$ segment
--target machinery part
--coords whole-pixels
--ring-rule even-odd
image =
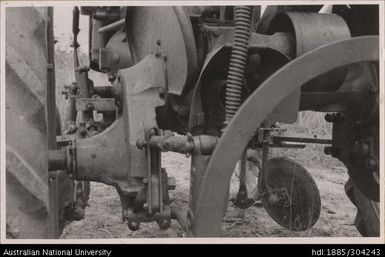
[[[192,230],[193,235],[198,237],[221,236],[221,222],[223,215],[223,207],[227,200],[228,185],[236,163],[244,148],[268,114],[285,98],[305,83],[313,78],[336,68],[355,63],[369,61],[378,61],[379,57],[378,46],[379,40],[378,36],[366,36],[343,40],[329,44],[309,52],[294,60],[282,68],[264,82],[244,103],[225,130],[209,161],[205,160],[196,160],[194,155],[192,159],[192,172],[194,169],[194,176],[200,178],[193,186],[198,188],[191,191],[196,194],[192,195],[190,207],[191,208]],[[339,55],[342,51],[345,55]],[[345,49],[349,49],[348,53]]]
[[[332,156],[342,161],[346,165],[350,177],[358,190],[368,198],[379,203],[380,197],[379,181],[373,175],[379,175],[379,168],[377,165],[379,158],[379,85],[378,66],[374,63],[362,63],[352,66],[351,74],[345,83],[347,87],[352,93],[345,95],[347,110],[340,113],[340,118],[333,122],[333,145],[334,150]],[[356,106],[360,106],[360,108],[353,108]]]
[[[216,127],[219,132],[215,135],[220,135],[220,130],[223,126],[224,118],[224,106],[219,107],[220,105],[224,105],[225,102],[220,89],[221,85],[225,81],[227,74],[223,68],[223,63],[228,63],[230,59],[231,49],[226,45],[217,48],[208,53],[194,90],[190,106],[190,111],[188,125],[189,130],[193,134],[202,126],[207,127],[208,124],[210,128]],[[285,47],[280,48],[277,50],[268,46],[271,41],[256,37],[257,45],[259,49],[258,54],[261,58],[263,63],[265,60],[267,64],[265,70],[261,65],[261,70],[258,70],[258,76],[260,80],[258,83],[252,83],[252,86],[257,86],[270,75],[289,61],[289,58],[281,52]],[[282,103],[285,104],[285,108],[281,108],[281,111],[275,109],[271,114],[276,120],[283,121],[291,120],[297,116],[297,111],[298,107],[294,106],[287,106],[288,103]],[[217,117],[214,119],[211,118],[215,115],[206,112],[213,111],[207,103],[211,101],[214,98],[216,102],[219,97],[223,98],[218,104],[211,104],[211,107],[215,105],[220,108],[217,108]],[[211,97],[206,94],[219,92],[221,94],[216,97],[214,96]],[[249,52],[253,51],[251,50],[249,45]],[[295,111],[295,115],[292,115],[293,111]],[[223,120],[218,121],[223,117]],[[218,87],[215,89],[212,87]]]
[[[131,211],[125,212],[124,220],[127,220],[127,224],[130,230],[135,231],[140,229],[140,224],[143,222],[151,222],[156,221],[159,227],[159,228],[163,230],[168,229],[171,224],[171,210],[169,206],[161,213],[158,212],[150,216],[146,213],[144,212],[134,213]]]
[[[57,210],[55,216],[56,229],[55,234],[49,232],[49,213],[54,213],[48,200],[49,184],[48,180],[47,153],[48,152],[46,110],[44,106],[46,102],[46,87],[48,76],[47,63],[52,63],[52,59],[48,60],[47,52],[48,42],[53,47],[53,40],[47,42],[48,8],[18,8],[7,8],[5,18],[8,25],[6,29],[6,64],[5,68],[6,96],[6,166],[6,211],[7,237],[18,238],[50,238],[57,237],[68,220],[65,213],[65,202],[73,200],[73,183],[64,172],[58,172],[51,180],[50,184],[58,184]],[[51,121],[50,126],[61,128],[55,119]],[[56,107],[53,105],[52,112],[56,113]],[[56,138],[56,130],[52,129],[53,134]],[[48,65],[51,73],[53,66]]]
[[[191,154],[210,155],[213,151],[215,147],[218,142],[219,138],[217,137],[205,135],[196,136],[192,137],[191,135],[183,136],[174,136],[171,134],[167,135],[159,136],[152,136],[147,142],[141,139],[137,141],[136,146],[140,149],[147,145],[152,149],[155,149],[159,151],[166,152],[170,151],[175,152],[186,154]]]
[[[322,5],[284,5],[286,6],[280,5],[268,5],[263,13],[262,17],[261,18],[257,23],[256,28],[259,33],[264,33],[264,34],[268,32],[272,22],[277,15],[281,13],[288,12],[318,12],[322,7]]]
[[[125,32],[123,31],[118,31],[111,37],[106,46],[107,49],[113,49],[113,53],[119,56],[117,63],[113,63],[112,67],[109,67],[110,70],[127,68],[133,65],[133,62],[128,44],[127,43],[127,36]],[[99,62],[101,63],[100,59]]]
[[[264,48],[270,48],[280,52],[288,56],[293,56],[295,44],[293,36],[289,33],[284,33],[278,32],[271,35],[260,34],[255,32],[251,31],[249,43],[249,50],[259,49]],[[203,34],[207,39],[207,53],[217,48],[222,46],[231,47],[233,46],[234,30],[234,26],[218,26],[210,25],[203,23],[200,28],[199,32]],[[204,57],[200,57],[201,59]]]
[[[276,15],[270,25],[268,33],[271,34],[277,32],[288,32],[294,35],[296,48],[293,57],[298,57],[311,50],[325,44],[344,39],[350,38],[349,28],[345,21],[340,16],[332,14],[327,14],[296,12],[287,12]],[[344,81],[347,69],[345,66],[320,76],[304,84],[301,88],[301,92],[311,92],[334,91],[340,87]]]
[[[165,6],[147,7],[134,7],[126,14],[127,37],[134,64],[138,63],[150,53],[162,50],[163,54],[167,58],[166,69],[166,73],[168,80],[168,89],[170,94],[181,95],[184,89],[190,87],[189,83],[195,82],[196,67],[196,49],[192,27],[189,19],[180,15],[186,16],[185,12],[178,10],[181,7],[163,7]]]
[[[121,29],[125,24],[125,19],[122,19],[107,25],[98,29],[98,33],[105,33]]]
[[[273,142],[292,142],[303,143],[322,144],[332,144],[332,139],[330,138],[324,138],[306,137],[294,135],[273,135],[272,138]]]
[[[240,161],[239,182],[239,188],[235,199],[233,200],[232,201],[235,206],[241,209],[246,209],[253,205],[255,203],[254,199],[249,198],[246,181],[246,171],[247,173],[246,166],[247,151],[245,150],[242,154]]]
[[[169,178],[165,169],[161,167],[161,153],[159,149],[153,148],[148,144],[146,146],[146,153],[148,162],[147,169],[147,176],[142,181],[143,185],[139,192],[136,195],[134,201],[133,206],[128,206],[127,203],[122,203],[123,211],[122,216],[124,221],[127,221],[128,227],[132,230],[136,230],[140,228],[140,222],[151,222],[156,221],[158,224],[160,229],[167,229],[171,223],[171,212],[168,191],[175,188],[175,181],[173,178]],[[162,132],[156,128],[153,128],[146,132],[146,139],[148,140],[153,136],[162,134]]]
[[[57,147],[56,142],[56,136],[57,132],[56,125],[57,121],[56,114],[56,90],[54,58],[53,12],[53,8],[49,7],[47,10],[46,40],[46,45],[47,49],[46,53],[47,57],[47,82],[45,90],[46,90],[46,109],[47,124],[48,150],[56,150]],[[49,170],[48,177],[49,220],[49,236],[52,238],[57,238],[60,236],[59,227],[59,196],[57,174]]]
[[[75,99],[75,106],[77,111],[95,111],[93,110],[100,112],[111,112],[117,111],[117,107],[115,103],[115,99],[113,98],[79,98],[79,97]]]
[[[345,21],[340,16],[332,14],[323,14],[307,12],[285,12],[275,16],[269,28],[268,34],[272,34],[278,32],[285,32],[294,35],[296,48],[294,53],[294,57],[300,56],[309,51],[327,43],[344,39],[350,38],[349,28]]]
[[[155,116],[155,108],[165,103],[159,96],[159,91],[164,90],[165,84],[164,59],[153,55],[149,55],[139,63],[129,68],[125,69],[119,71],[117,83],[121,83],[123,108],[122,115],[114,123],[101,133],[94,136],[78,140],[66,148],[67,154],[62,156],[66,156],[66,160],[63,160],[59,163],[66,163],[66,170],[74,179],[101,182],[106,184],[115,186],[119,194],[127,197],[140,191],[142,184],[142,179],[146,177],[149,166],[146,152],[138,149],[135,142],[139,139],[145,139],[145,132],[157,127]],[[126,135],[125,140],[122,140],[122,135]]]
[[[233,45],[230,58],[228,75],[227,78],[226,90],[225,105],[225,124],[227,125],[237,111],[241,104],[242,98],[242,90],[244,82],[244,75],[248,53],[248,47],[250,35],[250,31],[252,10],[252,6],[237,6],[235,10],[235,23]]]
[[[275,221],[282,226],[290,230],[301,231],[311,228],[317,221],[319,217],[321,208],[321,201],[319,192],[314,180],[304,167],[292,160],[280,157],[269,160],[259,174],[258,180],[259,188],[259,192],[263,205],[266,210]]]
[[[359,191],[357,187],[353,184],[350,178],[345,185],[345,191],[349,198],[354,204],[357,208],[357,214],[355,220],[355,224],[357,229],[363,236],[368,237],[378,237],[380,234],[380,215],[379,202],[376,202],[369,199]]]

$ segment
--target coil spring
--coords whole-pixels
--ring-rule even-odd
[[[248,48],[250,33],[250,29],[252,10],[252,6],[237,6],[235,12],[235,24],[233,44],[230,60],[225,93],[225,106],[226,114],[225,125],[227,125],[237,111],[241,104],[242,98],[242,87],[248,52]]]

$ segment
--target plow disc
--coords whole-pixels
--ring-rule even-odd
[[[319,218],[321,207],[321,201],[319,192],[314,180],[304,167],[294,161],[281,157],[269,159],[265,169],[259,173],[259,190],[264,208],[277,223],[290,230],[299,231],[307,230],[313,226]]]

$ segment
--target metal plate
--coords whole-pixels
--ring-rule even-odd
[[[75,99],[76,109],[78,111],[89,111],[89,109],[99,111],[99,112],[116,111],[117,107],[115,104],[115,98],[77,98]]]
[[[182,19],[180,15],[184,12],[177,11],[172,7],[134,7],[128,12],[126,21],[127,27],[128,40],[133,58],[135,63],[140,62],[144,57],[161,49],[167,57],[167,65],[168,87],[170,93],[179,95],[181,94],[191,72],[192,67],[194,63],[194,57],[196,62],[195,42],[191,41],[193,39],[192,28],[187,19]],[[191,46],[186,50],[186,45]]]

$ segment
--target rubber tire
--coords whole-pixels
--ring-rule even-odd
[[[6,112],[6,238],[49,238],[48,193],[48,161],[47,157],[48,143],[47,136],[45,99],[47,78],[46,30],[47,8],[23,7],[11,7],[6,9],[6,64],[5,71],[6,95],[5,100]],[[59,211],[60,215],[59,228],[63,229],[66,222],[63,203],[72,200],[73,190],[73,183],[64,172],[59,172],[58,176],[59,186]]]
[[[364,195],[354,186],[353,182],[349,179],[345,186],[345,191],[349,198],[357,208],[357,212],[355,220],[355,226],[362,236],[367,237],[378,237],[380,234],[380,216],[379,203],[369,199]]]

